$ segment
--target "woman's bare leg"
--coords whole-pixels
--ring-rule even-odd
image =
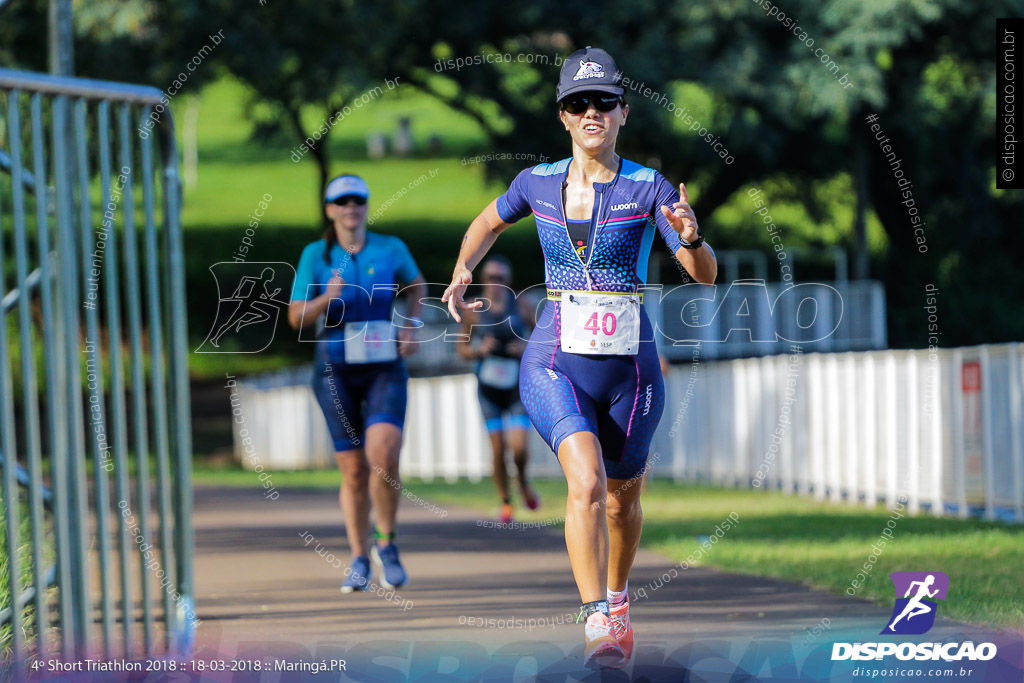
[[[368,555],[368,546],[370,499],[368,494],[369,468],[363,448],[336,452],[336,459],[342,475],[342,481],[339,493],[339,501],[345,520],[346,533],[353,556]]]
[[[380,545],[386,545],[388,536],[395,528],[398,505],[402,487],[399,472],[399,456],[402,440],[402,430],[395,425],[388,423],[376,423],[369,426],[366,431],[366,452],[371,474],[369,481],[369,493],[372,500],[378,529],[385,539],[378,539]]]
[[[608,588],[613,591],[621,591],[625,589],[629,575],[641,537],[643,516],[640,501],[642,487],[639,479],[608,479],[608,489],[606,515],[609,540]]]
[[[593,433],[582,431],[565,438],[559,445],[558,458],[566,477],[568,488],[566,508],[565,535],[571,566],[583,603],[606,599],[606,587],[608,572],[608,528],[604,509],[607,495],[607,485],[600,443]]]
[[[492,450],[493,466],[493,478],[500,498],[503,502],[510,500],[509,485],[509,478],[505,460],[505,443],[503,434],[500,430],[489,434],[489,438]]]

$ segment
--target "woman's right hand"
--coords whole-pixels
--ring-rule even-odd
[[[468,303],[463,299],[468,285],[472,283],[472,274],[469,269],[462,267],[455,270],[451,283],[442,297],[442,302],[447,303],[449,312],[458,323],[463,321],[458,312],[459,309],[466,310],[475,310],[483,306],[483,301]]]
[[[340,275],[340,269],[333,270],[334,276],[328,280],[326,287],[326,292],[329,301],[341,297],[342,286],[346,283]]]
[[[499,346],[498,340],[492,335],[485,335],[481,341],[477,349],[477,355],[482,358],[491,354],[497,350]]]

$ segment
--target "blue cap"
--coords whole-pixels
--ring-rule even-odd
[[[604,50],[588,46],[569,55],[561,70],[559,82],[556,94],[556,102],[559,102],[569,95],[577,92],[596,91],[619,95],[625,94],[621,85],[622,74],[613,58]]]
[[[326,188],[324,199],[325,203],[329,203],[343,196],[353,195],[368,198],[370,193],[367,183],[361,177],[350,175],[343,175],[335,178],[329,182]]]

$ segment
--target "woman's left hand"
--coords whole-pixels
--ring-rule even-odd
[[[505,346],[505,352],[514,357],[521,357],[526,349],[526,343],[520,339],[516,339],[507,343]]]
[[[673,203],[671,211],[665,204],[660,207],[664,216],[683,241],[688,243],[696,241],[698,237],[698,224],[694,213],[688,202],[688,196],[684,183],[679,183],[680,195],[678,202]]]
[[[483,301],[479,299],[470,303],[465,302],[464,295],[469,284],[473,283],[472,272],[465,267],[457,266],[453,275],[452,282],[443,294],[441,301],[447,304],[449,312],[456,321],[462,323],[462,317],[458,314],[458,309],[467,310],[476,310],[482,307]]]
[[[418,349],[418,344],[416,338],[416,328],[408,327],[400,327],[398,330],[398,349],[400,357],[406,357],[415,353]]]

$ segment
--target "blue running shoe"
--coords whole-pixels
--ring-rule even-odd
[[[382,548],[376,545],[372,548],[373,559],[381,566],[381,582],[386,588],[393,590],[407,583],[408,577],[399,559],[399,553],[396,545],[392,542]]]
[[[359,591],[366,590],[370,581],[371,569],[369,558],[364,555],[361,555],[354,558],[351,563],[347,576],[341,588],[342,593],[351,593],[355,591]]]

